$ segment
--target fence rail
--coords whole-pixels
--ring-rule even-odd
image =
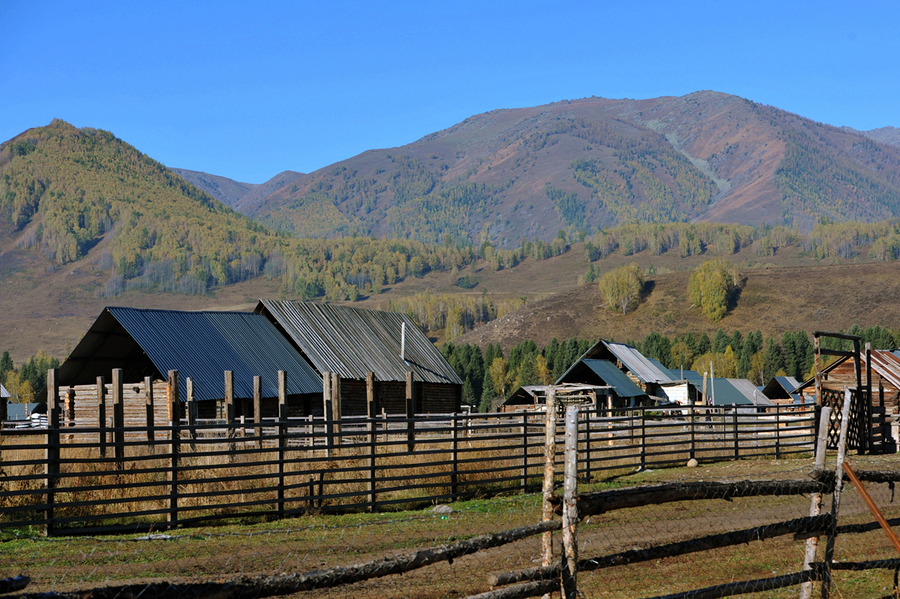
[[[506,414],[465,414],[347,418],[337,421],[312,418],[235,422],[186,420],[153,427],[109,427],[61,426],[51,414],[48,429],[3,429],[0,433],[0,528],[43,527],[48,534],[92,533],[159,529],[206,520],[241,517],[282,517],[317,512],[399,509],[430,502],[540,488],[544,465],[545,413],[537,411]],[[582,409],[578,427],[577,475],[585,482],[615,471],[682,464],[693,458],[703,461],[813,453],[816,427],[816,410],[780,407],[761,413],[700,407],[640,408],[613,411]],[[564,456],[560,443],[555,459],[556,471],[561,476]],[[562,439],[562,421],[555,433]]]

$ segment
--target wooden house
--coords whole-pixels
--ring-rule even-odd
[[[179,399],[196,401],[200,418],[223,418],[226,371],[232,371],[236,415],[252,416],[253,376],[261,377],[262,417],[276,416],[278,392],[277,370],[286,371],[288,416],[308,415],[321,401],[322,379],[269,320],[259,314],[234,312],[187,312],[110,307],[103,311],[59,369],[60,396],[64,401],[64,418],[71,422],[97,423],[100,400],[111,395],[112,369],[121,369],[126,425],[140,425],[147,421],[146,401],[152,397],[154,419],[157,423],[171,420],[173,415],[168,413],[165,382],[171,369],[179,372]],[[98,377],[104,377],[103,388],[98,386]]]
[[[865,387],[869,383],[868,374],[871,370],[872,403],[876,406],[884,406],[890,412],[896,412],[900,398],[900,350],[871,350],[871,359],[869,364],[866,352],[860,352],[861,368],[861,384]],[[841,357],[823,370],[822,379],[822,388],[840,392],[845,388],[855,388],[857,384],[853,357]],[[816,404],[815,378],[813,377],[798,385],[791,393],[803,395],[804,403]]]
[[[376,410],[394,414],[407,412],[407,372],[412,374],[414,413],[452,413],[461,411],[462,381],[440,352],[407,314],[326,304],[291,301],[261,300],[254,311],[269,319],[313,366],[321,378],[327,373],[336,376],[336,392],[328,390],[335,395],[335,413],[342,416],[367,414],[367,373],[374,373],[374,397]]]

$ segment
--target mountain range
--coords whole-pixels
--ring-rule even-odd
[[[730,253],[765,240],[753,255],[769,260],[791,231],[745,228],[738,243],[732,226],[700,232],[701,223],[777,224],[810,231],[817,222],[874,221],[900,217],[900,134],[892,126],[865,132],[821,124],[781,110],[716,92],[642,100],[586,99],[480,114],[400,148],[372,150],[311,173],[284,171],[262,185],[236,182],[223,176],[166,167],[108,131],[75,127],[61,120],[23,132],[0,146],[0,350],[9,348],[17,361],[43,347],[62,358],[105,304],[181,309],[246,308],[262,295],[375,303],[422,291],[459,294],[462,280],[474,296],[490,291],[518,299],[572,289],[591,261],[621,245],[621,260],[630,260],[631,247],[644,268],[663,265],[670,272],[693,267],[706,251]],[[803,259],[856,259],[855,246],[879,242],[880,261],[900,258],[900,233],[892,221],[877,236],[850,227],[828,240],[816,237],[835,251]],[[690,260],[639,249],[609,226],[632,223],[698,223],[677,228],[643,227],[641,249],[650,237],[667,236],[665,247],[678,248],[678,230],[691,247]],[[540,261],[564,253],[571,242],[586,241],[564,270]],[[432,311],[434,329],[448,316],[447,306]],[[714,237],[731,239],[719,249]],[[605,236],[601,253],[596,235]]]
[[[187,180],[265,225],[300,236],[356,234],[410,238],[436,243],[448,234],[477,241],[489,240],[499,247],[518,247],[522,238],[550,240],[562,229],[590,231],[625,222],[666,222],[689,221],[752,224],[786,224],[807,232],[819,219],[871,221],[900,216],[900,131],[890,126],[866,132],[819,123],[785,111],[722,93],[704,91],[682,96],[642,100],[590,98],[528,108],[497,110],[475,116],[403,147],[369,151],[308,174],[282,173],[260,187],[234,183],[234,193],[217,195],[223,180],[200,173],[178,170]]]

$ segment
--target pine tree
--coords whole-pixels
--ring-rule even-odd
[[[730,342],[729,338],[720,327],[717,331],[712,344],[712,351],[715,353],[724,353]]]
[[[764,368],[763,372],[764,380],[767,382],[784,371],[784,359],[782,355],[781,349],[778,344],[774,339],[769,339],[764,356]]]
[[[479,413],[486,413],[490,411],[494,398],[496,394],[490,369],[485,367],[484,372],[481,400],[478,409]]]
[[[14,369],[14,365],[8,351],[4,351],[0,360],[0,383],[5,382],[6,374]]]

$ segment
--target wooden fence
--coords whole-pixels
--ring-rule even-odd
[[[283,517],[311,512],[395,509],[500,492],[539,490],[541,484],[546,415],[541,411],[512,414],[465,414],[347,418],[337,421],[314,418],[227,422],[186,419],[155,427],[60,426],[59,410],[50,409],[48,430],[4,429],[0,435],[0,528],[42,526],[48,534],[85,530],[91,533],[156,529],[214,519],[241,517]],[[610,412],[583,408],[579,418],[577,473],[586,482],[617,471],[686,463],[691,457],[701,461],[813,453],[816,410],[779,408],[763,413],[696,407],[672,409],[640,408]],[[563,452],[556,451],[556,472],[562,473]]]

